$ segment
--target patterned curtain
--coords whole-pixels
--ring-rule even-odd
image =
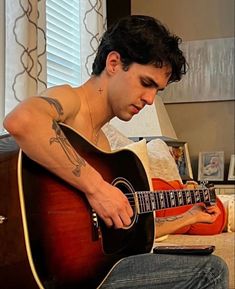
[[[81,22],[81,60],[82,66],[81,77],[81,81],[84,82],[90,77],[92,64],[94,60],[96,52],[100,39],[104,32],[106,28],[106,0],[88,0],[86,1],[80,1],[84,4],[81,5],[82,24]]]
[[[5,113],[7,113],[19,102],[29,96],[35,95],[46,88],[46,48],[45,25],[45,1],[35,0],[5,0],[6,22],[5,65]]]

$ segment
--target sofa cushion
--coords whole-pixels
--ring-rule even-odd
[[[218,198],[222,201],[226,211],[227,215],[227,221],[224,230],[226,232],[235,232],[235,212],[234,214],[235,206],[235,195],[233,194],[228,194],[226,195],[218,195]]]
[[[159,139],[153,139],[147,143],[147,149],[149,160],[150,171],[152,178],[159,178],[170,181],[178,180],[182,182],[176,163],[172,155],[171,154],[168,146],[163,140]]]

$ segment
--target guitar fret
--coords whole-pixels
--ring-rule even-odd
[[[159,199],[160,207],[161,209],[165,209],[166,208],[165,204],[164,193],[161,191],[159,194]]]
[[[156,193],[155,192],[154,196],[156,204],[157,209],[160,209],[159,199],[159,195]]]
[[[169,208],[169,204],[168,193],[170,192],[166,191],[165,194],[163,191],[164,199],[165,208]]]
[[[181,191],[177,191],[177,197],[179,206],[182,206],[184,203],[184,199],[183,195]]]
[[[171,193],[171,191],[169,191],[168,194],[168,205],[170,209],[172,206]]]
[[[144,192],[142,192],[143,203],[144,211],[145,213],[147,210],[147,205]]]
[[[168,195],[168,207],[171,208],[172,206],[171,199],[170,190],[167,195]]]
[[[195,201],[195,196],[193,191],[190,191],[191,199],[192,200],[192,204],[193,204],[197,203]]]
[[[195,203],[199,203],[200,201],[200,191],[197,190],[195,193]]]
[[[152,208],[153,212],[154,211],[157,209],[155,200],[154,193],[150,192],[150,201]]]
[[[204,202],[209,202],[209,195],[207,190],[203,190]]]
[[[191,195],[189,191],[186,191],[186,204],[192,204],[192,202]]]
[[[174,191],[174,192],[175,197],[176,207],[180,206],[179,201],[178,195],[178,191]]]
[[[170,191],[169,195],[170,193],[170,199],[171,207],[176,207],[176,201],[174,191]]]
[[[204,193],[202,189],[200,192],[201,202],[205,201],[204,200]]]
[[[171,200],[170,191],[168,191],[167,196],[167,207],[171,208],[172,207],[171,204]]]
[[[143,206],[143,212],[146,212],[146,205],[144,192],[142,192],[142,196]]]
[[[157,196],[158,202],[158,208],[161,209],[161,205],[160,194],[158,192]]]
[[[142,199],[142,192],[139,192],[138,196],[139,206],[140,212],[144,212],[144,203]]]
[[[168,208],[169,208],[169,203],[168,200],[169,202],[168,197],[168,190],[164,195],[165,207]]]
[[[182,191],[182,205],[186,205],[187,204],[187,200],[185,192],[184,195]]]
[[[144,196],[146,207],[146,211],[151,211],[150,201],[149,196],[146,192],[142,193],[144,194]]]

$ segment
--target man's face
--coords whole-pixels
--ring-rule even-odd
[[[113,114],[122,120],[126,121],[130,120],[133,116],[137,114],[142,110],[145,105],[149,105],[153,104],[156,95],[159,91],[164,89],[167,85],[170,77],[171,71],[170,66],[165,66],[161,68],[157,68],[152,65],[141,65],[136,63],[132,63],[127,71],[124,71],[121,65],[117,71],[110,80],[109,85],[109,89],[108,93],[109,97],[109,103],[111,106]]]

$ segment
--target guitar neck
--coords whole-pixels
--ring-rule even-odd
[[[215,193],[213,188],[204,188],[206,189],[188,190],[173,190],[165,191],[167,190],[159,191],[152,191],[154,192],[146,191],[140,191],[136,192],[137,205],[139,214],[148,212],[152,212],[152,211],[165,209],[200,203],[210,204],[211,205],[215,203]]]

